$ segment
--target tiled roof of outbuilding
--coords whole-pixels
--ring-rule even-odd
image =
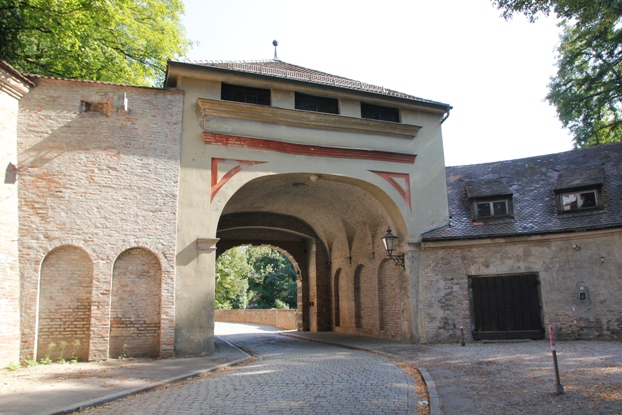
[[[450,226],[423,234],[422,241],[466,239],[537,234],[570,232],[622,227],[622,142],[553,154],[514,160],[472,165],[446,167],[450,221]],[[476,222],[472,221],[466,185],[469,181],[502,181],[513,193],[514,218],[509,218]],[[604,200],[604,209],[587,210],[570,213],[558,214],[554,190],[561,186],[574,187],[602,183]]]
[[[267,59],[265,60],[223,61],[211,60],[206,60],[182,62],[178,63],[217,68],[261,75],[269,76],[330,86],[372,93],[416,101],[418,102],[451,109],[451,105],[421,98],[389,89],[342,77],[292,64],[275,59]]]

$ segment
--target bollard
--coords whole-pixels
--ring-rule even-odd
[[[553,358],[555,374],[556,382],[556,394],[561,395],[559,394],[564,394],[564,390],[563,386],[560,381],[559,371],[555,345],[554,334],[552,325],[549,325],[549,329],[551,349]]]
[[[463,323],[462,314],[459,314],[459,319],[461,334],[461,346],[465,346],[464,331],[463,327]]]
[[[578,334],[578,328],[576,312],[575,307],[573,306],[574,324],[575,336],[575,340],[577,340],[579,339]]]

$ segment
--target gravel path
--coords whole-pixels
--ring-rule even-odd
[[[425,346],[419,345],[403,345],[386,347],[383,351],[393,354],[416,366],[426,368],[434,379],[441,399],[442,409],[445,415],[466,414],[622,414],[622,341],[603,342],[595,341],[558,342],[557,350],[561,381],[566,393],[562,395],[555,395],[555,378],[552,358],[548,340],[516,343],[471,343],[463,347],[454,344]]]

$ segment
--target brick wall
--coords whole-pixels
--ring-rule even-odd
[[[84,361],[88,359],[90,332],[91,302],[93,267],[91,260],[86,252],[79,248],[71,246],[62,246],[51,251],[44,260],[41,269],[38,334],[37,361],[48,354],[54,361],[61,357],[68,360],[74,351],[79,360]],[[62,347],[63,342],[67,344],[66,348]]]
[[[18,122],[18,141],[20,181],[19,198],[19,258],[21,278],[21,316],[22,358],[30,358],[36,354],[37,294],[39,290],[39,271],[44,257],[57,246],[70,245],[82,248],[93,261],[92,309],[90,325],[89,360],[107,359],[109,355],[110,312],[113,264],[120,254],[130,248],[143,247],[154,253],[161,265],[161,308],[160,357],[173,356],[174,338],[174,295],[177,194],[179,178],[182,96],[180,92],[88,82],[34,78],[37,85],[21,100]],[[127,96],[129,111],[114,106],[115,98]],[[101,111],[85,112],[85,103],[97,103],[89,108]]]
[[[113,271],[112,300],[110,322],[110,349],[109,354],[111,358],[116,358],[123,354],[133,357],[159,357],[161,285],[161,268],[157,257],[147,250],[139,248],[135,248],[123,252],[115,262]]]
[[[23,83],[7,68],[0,67],[0,219],[0,323],[0,367],[4,367],[11,362],[19,361],[20,332],[19,297],[18,234],[18,202],[17,161],[17,125],[18,103],[20,98],[27,90]]]
[[[379,313],[380,317],[379,322],[379,329],[383,336],[389,338],[396,339],[400,339],[401,323],[403,319],[403,309],[400,277],[401,269],[394,264],[392,260],[384,259],[381,264],[378,275],[378,293]]]
[[[296,310],[271,309],[269,310],[250,309],[246,310],[215,310],[215,321],[226,322],[260,324],[273,326],[284,329],[291,330],[297,329]]]
[[[407,318],[404,314],[404,296],[402,291],[407,277],[403,268],[397,266],[391,261],[386,259],[386,252],[378,235],[383,235],[386,228],[381,225],[371,233],[367,228],[360,228],[353,237],[350,248],[347,240],[337,241],[332,248],[333,267],[336,271],[333,278],[333,287],[334,307],[339,309],[339,325],[335,325],[334,330],[340,332],[374,336],[407,341],[407,335],[403,332],[404,322]]]

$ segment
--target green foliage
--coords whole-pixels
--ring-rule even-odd
[[[128,347],[130,347],[126,344],[124,344],[122,354],[117,358],[120,360],[124,361],[124,360],[128,359]]]
[[[215,308],[220,309],[235,309],[256,308],[264,309],[277,308],[296,308],[297,298],[296,272],[290,261],[280,252],[268,247],[236,247],[222,254],[217,260],[216,277],[216,295]]]
[[[503,11],[504,18],[511,18],[514,13],[525,14],[532,22],[541,14],[554,14],[563,19],[560,24],[563,31],[558,48],[557,74],[551,78],[550,89],[547,99],[551,104],[555,105],[562,124],[573,133],[576,147],[583,147],[622,140],[622,0],[493,0],[493,4]]]
[[[252,270],[247,260],[247,247],[237,247],[229,250],[222,254],[217,260],[216,273],[215,306],[216,309],[245,309],[247,306],[247,298],[246,293],[248,289],[248,284],[247,275]]]
[[[53,342],[48,345],[47,351],[45,357],[40,360],[40,363],[45,365],[49,365],[53,363],[51,359],[51,355],[56,347],[56,343]]]
[[[147,86],[162,81],[165,72],[167,59],[176,59],[185,54],[191,43],[185,39],[184,30],[178,18],[183,11],[183,1],[176,0],[0,0],[0,57],[23,72],[60,77],[115,82]]]
[[[561,43],[558,48],[559,56],[557,75],[552,78],[547,99],[556,106],[559,117],[565,127],[573,133],[576,146],[581,147],[619,141],[622,141],[622,30],[615,28],[616,18],[610,14],[594,24],[582,26],[563,23],[564,32]]]
[[[30,367],[39,365],[39,364],[36,360],[32,359],[29,359],[25,361],[26,365]]]
[[[66,347],[68,343],[65,341],[61,341],[60,344],[60,355],[57,361],[57,363],[63,364],[67,362],[66,361],[64,358],[64,354]]]
[[[250,251],[249,262],[253,266],[253,271],[249,276],[249,288],[250,294],[249,303],[255,308],[265,309],[278,308],[276,301],[280,300],[291,308],[296,308],[297,300],[296,272],[291,262],[280,252],[267,247],[259,247]]]
[[[21,368],[21,364],[18,362],[11,362],[6,366],[5,370],[10,371],[15,371]]]
[[[493,5],[502,11],[502,16],[506,19],[511,19],[514,14],[522,14],[528,17],[533,23],[540,14],[547,16],[552,13],[563,19],[576,19],[580,22],[593,21],[602,12],[613,9],[620,6],[620,0],[492,0]]]
[[[70,363],[76,364],[78,361],[77,351],[81,343],[79,339],[77,339],[72,342],[72,353],[70,359]]]

